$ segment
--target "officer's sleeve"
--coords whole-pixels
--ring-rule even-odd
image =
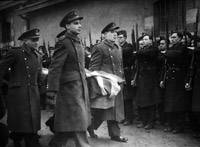
[[[170,58],[179,58],[180,56],[180,59],[185,52],[186,54],[186,49],[184,48],[180,48],[176,50],[167,50],[165,54],[164,55],[165,57]]]
[[[4,76],[9,68],[10,66],[11,68],[11,66],[15,61],[15,57],[13,51],[14,50],[9,50],[7,54],[0,60],[0,88],[2,86],[3,82],[3,80]]]
[[[97,71],[101,70],[102,58],[102,50],[97,46],[95,46],[91,55],[91,59],[89,69],[90,71],[94,71],[97,70]]]
[[[137,55],[149,56],[154,57],[158,55],[158,49],[154,47],[153,48],[147,49],[141,49],[136,52],[136,56]]]
[[[62,71],[63,67],[64,64],[68,54],[67,50],[65,46],[62,42],[59,42],[56,46],[54,54],[50,65],[49,70],[47,84],[47,91],[56,91],[56,93],[59,89],[59,84]]]

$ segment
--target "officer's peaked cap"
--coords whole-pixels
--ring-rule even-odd
[[[61,32],[55,37],[57,38],[61,38],[59,37],[64,36],[67,30],[65,30]]]
[[[122,36],[127,37],[127,33],[126,30],[119,30],[117,33],[117,35],[124,35]]]
[[[84,17],[79,16],[78,12],[76,10],[72,10],[70,11],[69,11],[61,21],[60,23],[60,27],[64,27],[67,25],[65,24],[70,24],[72,22],[76,20],[82,20],[83,18]]]
[[[116,25],[114,22],[109,23],[106,27],[105,25],[104,29],[100,32],[103,34],[106,32],[112,31],[120,28],[117,26]]]
[[[22,36],[19,36],[18,40],[21,40],[35,38],[39,38],[40,36],[39,32],[40,30],[36,28],[37,29],[32,29],[25,32],[20,35]]]

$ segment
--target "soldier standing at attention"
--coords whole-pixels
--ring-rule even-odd
[[[57,42],[51,64],[49,68],[48,80],[47,87],[47,95],[49,99],[55,100],[56,107],[55,110],[54,128],[55,134],[51,141],[49,143],[49,147],[62,147],[66,145],[70,133],[74,134],[76,146],[79,147],[89,147],[89,141],[87,136],[88,118],[88,104],[89,100],[88,91],[85,74],[84,57],[84,49],[79,36],[82,27],[81,22],[83,18],[78,15],[77,11],[72,10],[64,17],[60,23],[60,26],[66,28],[67,32],[66,31],[65,37]]]
[[[91,60],[89,70],[94,71],[103,71],[109,73],[114,74],[120,77],[122,77],[123,73],[122,64],[122,52],[115,43],[115,41],[117,38],[117,34],[116,30],[120,28],[116,26],[116,24],[112,22],[112,23],[108,24],[102,31],[101,33],[105,35],[105,39],[102,42],[95,46],[91,55]],[[122,92],[119,92],[117,96],[115,98],[115,103],[114,107],[111,107],[107,109],[102,109],[92,108],[92,116],[93,116],[91,124],[88,128],[88,131],[91,137],[98,137],[94,132],[94,128],[96,131],[105,119],[107,121],[109,137],[110,135],[111,139],[112,140],[113,140],[121,142],[127,142],[128,139],[121,136],[119,127],[118,122],[124,119],[124,110],[123,97]],[[104,97],[108,98],[107,96]],[[93,102],[92,100],[91,103]]]
[[[184,123],[186,107],[186,102],[188,102],[188,94],[185,88],[185,82],[187,71],[188,66],[187,55],[187,51],[185,45],[183,45],[181,41],[183,37],[183,35],[179,32],[173,32],[171,36],[171,40],[172,46],[168,49],[170,50],[161,51],[161,52],[166,59],[167,59],[166,66],[167,69],[165,75],[166,75],[160,83],[161,88],[162,87],[164,83],[163,81],[165,81],[165,111],[168,116],[168,125],[165,129],[166,132],[173,132],[175,135],[184,131]]]
[[[36,50],[38,43],[40,35],[39,34],[39,29],[32,29],[22,34],[18,39],[22,41],[22,46],[14,49],[10,49],[0,62],[0,86],[2,83],[3,77],[8,69],[10,67],[10,78],[7,99],[7,119],[9,130],[11,131],[10,136],[14,143],[15,147],[21,147],[20,141],[23,139],[25,140],[26,147],[40,147],[39,139],[37,133],[38,129],[39,131],[41,127],[40,98],[38,86],[41,83],[37,82],[45,78],[41,75],[41,63],[42,58],[40,54]]]
[[[138,71],[138,84],[136,96],[137,98],[137,103],[141,113],[142,117],[142,124],[137,125],[138,129],[143,127],[148,130],[154,128],[155,124],[156,116],[156,105],[159,101],[158,96],[158,85],[159,85],[158,81],[157,68],[157,64],[158,48],[152,45],[153,41],[153,40],[152,36],[148,35],[143,36],[144,48],[133,53],[135,53],[137,57]]]
[[[119,44],[122,49],[123,66],[124,70],[124,75],[126,83],[124,84],[123,89],[124,106],[125,112],[125,119],[123,123],[124,127],[125,126],[132,124],[133,118],[133,94],[136,92],[134,86],[133,88],[131,84],[132,74],[132,67],[134,64],[134,60],[133,51],[135,51],[134,47],[129,43],[128,44],[126,40],[127,38],[127,33],[125,30],[121,30],[117,32],[118,38],[118,40]]]

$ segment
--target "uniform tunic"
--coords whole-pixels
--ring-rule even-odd
[[[136,52],[137,59],[138,65],[138,86],[136,95],[137,101],[138,106],[143,107],[145,107],[157,104],[159,101],[158,76],[157,63],[158,49],[155,47],[151,46],[145,49],[141,49]]]
[[[180,112],[185,110],[187,108],[185,108],[188,96],[188,94],[185,88],[185,82],[187,71],[188,65],[187,58],[187,54],[185,46],[180,43],[169,48],[164,55],[167,60],[166,64],[167,66],[165,90],[165,111],[168,112]]]
[[[108,73],[114,74],[122,78],[123,74],[122,63],[122,54],[121,49],[120,49],[113,43],[107,40],[104,40],[99,44],[94,47],[91,57],[90,67],[89,70],[94,71],[104,71]],[[108,109],[99,109],[100,112],[98,118],[101,120],[114,120],[119,121],[123,119],[124,119],[124,110],[123,97],[122,92],[118,92],[120,93],[115,97],[115,106]]]
[[[24,44],[23,44],[21,48],[15,49],[10,49],[6,56],[0,61],[0,83],[2,83],[3,76],[10,66],[11,72],[8,92],[7,99],[6,97],[7,103],[7,121],[10,131],[29,133],[36,133],[40,128],[41,117],[40,110],[40,99],[39,95],[38,82],[42,79],[44,79],[41,73],[41,57],[38,53],[34,52]]]
[[[192,106],[192,110],[198,112],[200,112],[200,97],[199,99],[200,93],[200,89],[199,91],[200,83],[200,50],[198,47],[196,50],[195,48],[194,56],[194,60],[193,67],[194,65],[193,69],[194,68],[193,80],[192,91],[193,89]]]
[[[88,101],[89,101],[87,84],[85,77],[84,54],[84,50],[79,38],[75,35],[70,33],[66,33],[64,40],[59,41],[56,47],[51,64],[49,70],[47,91],[54,91],[58,93],[56,100],[55,119],[54,127],[57,132],[80,131],[86,131],[88,124],[89,119],[88,118]]]
[[[134,64],[134,58],[133,53],[134,49],[132,45],[126,42],[125,42],[122,47],[122,53],[123,61],[124,75],[126,83],[124,86],[123,92],[124,100],[128,99],[132,99],[133,98],[134,90],[132,86],[131,87],[132,73],[132,67]]]

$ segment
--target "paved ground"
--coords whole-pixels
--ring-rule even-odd
[[[123,136],[128,137],[129,140],[128,143],[119,143],[111,140],[108,136],[106,123],[105,123],[95,132],[98,134],[99,138],[97,139],[93,139],[89,138],[91,142],[91,147],[200,147],[200,140],[195,139],[191,137],[193,133],[188,130],[183,134],[175,135],[170,133],[166,133],[162,131],[163,129],[161,126],[157,125],[156,129],[148,131],[147,131],[143,129],[138,129],[135,125],[125,126],[120,125],[122,134]],[[42,111],[42,128],[39,132],[41,135],[40,141],[42,145],[46,146],[53,135],[49,130],[44,123],[52,114],[52,111],[48,111],[44,110],[46,111]],[[70,139],[67,144],[67,147],[74,147],[75,145],[73,139]],[[9,143],[6,147],[14,147],[12,141],[9,141]],[[24,147],[24,143],[23,142],[23,147]]]

